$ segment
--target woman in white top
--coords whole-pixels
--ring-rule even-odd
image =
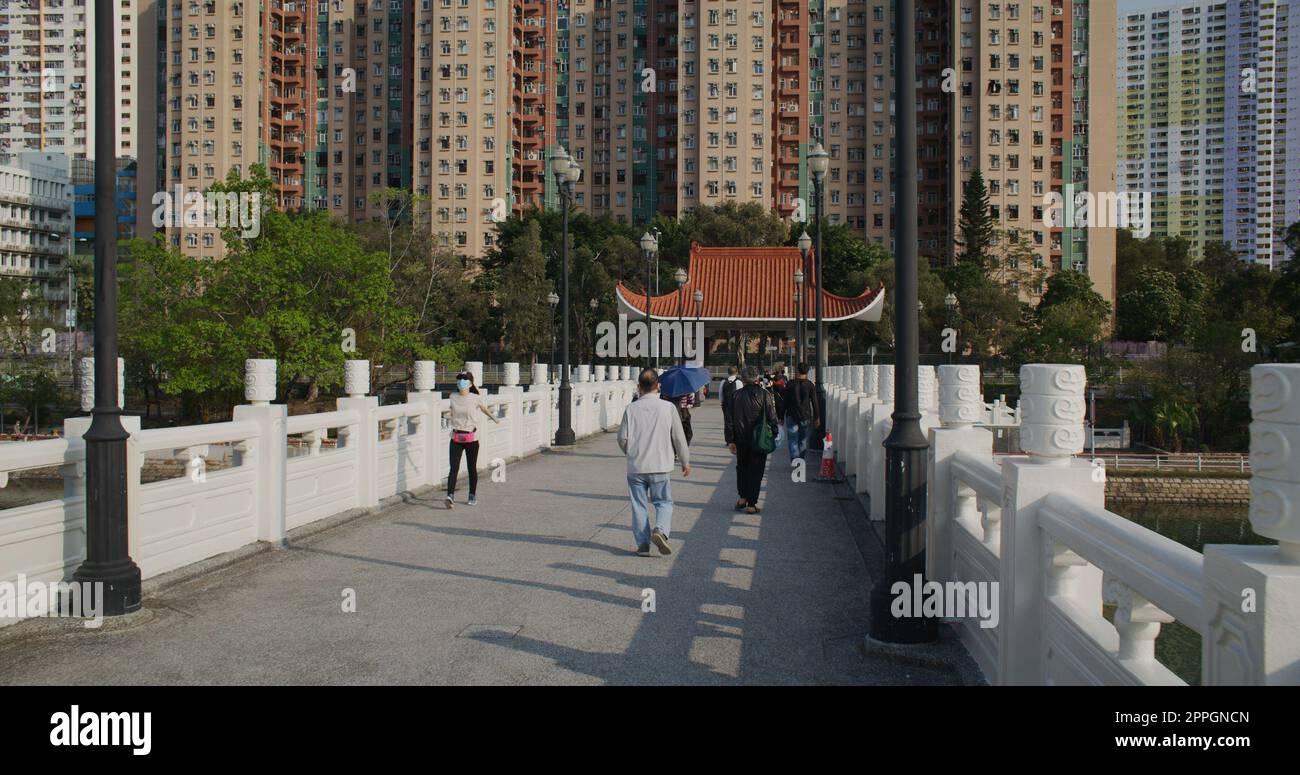
[[[447,482],[446,506],[451,509],[454,505],[454,494],[459,471],[461,454],[465,455],[469,481],[468,505],[476,505],[477,463],[479,444],[477,432],[476,415],[480,412],[499,425],[499,420],[491,414],[474,383],[473,374],[463,370],[457,376],[457,391],[450,396],[450,421],[451,437],[449,443],[449,471]]]

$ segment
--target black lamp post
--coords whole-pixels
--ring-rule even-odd
[[[927,616],[895,617],[891,614],[893,584],[902,581],[910,590],[917,576],[924,577],[926,565],[927,440],[920,427],[918,405],[919,319],[918,280],[916,98],[915,43],[915,0],[895,0],[894,85],[896,109],[896,156],[894,184],[896,192],[895,240],[896,262],[894,315],[896,336],[895,399],[892,430],[883,444],[886,450],[885,525],[885,569],[871,593],[871,634],[876,640],[898,643],[932,642],[937,636],[937,620]]]
[[[697,288],[693,294],[693,299],[695,307],[695,316],[697,324],[701,323],[702,315],[702,308],[704,297],[703,291]],[[704,365],[704,341],[702,325],[699,325],[700,335],[699,339],[695,343],[695,348],[700,365]]]
[[[805,331],[806,315],[806,296],[803,292],[803,284],[808,266],[808,258],[812,245],[812,241],[805,229],[801,234],[798,243],[801,256],[801,267],[795,271],[796,293],[796,329],[797,351],[796,365],[804,360],[804,351],[806,340]]]
[[[822,203],[823,183],[829,164],[829,155],[818,141],[808,155],[808,166],[813,178],[815,213],[815,248],[813,256],[815,279],[816,350],[815,354],[818,407],[818,417],[823,419],[822,426],[815,435],[818,440],[824,439],[827,428],[824,421],[826,365],[826,351],[823,312],[823,262],[822,229],[823,207]]]
[[[550,330],[551,336],[551,356],[550,363],[554,366],[555,352],[555,309],[560,300],[558,295],[554,291],[550,291],[547,298],[551,308],[552,313]]]
[[[945,296],[944,302],[948,313],[948,323],[949,327],[955,327],[955,314],[958,304],[958,300],[954,293],[950,292]],[[951,365],[954,361],[956,347],[954,342],[954,348],[949,354],[949,362]]]
[[[794,351],[798,355],[793,359],[802,363],[803,357],[803,269],[795,269],[794,274]]]
[[[551,172],[555,177],[562,203],[562,276],[561,305],[562,327],[561,381],[559,401],[559,423],[554,442],[555,446],[567,446],[575,443],[576,435],[572,427],[572,389],[570,381],[569,276],[569,234],[568,221],[569,209],[573,194],[573,184],[581,177],[581,169],[562,146],[549,159]]]
[[[645,318],[647,341],[648,346],[653,357],[653,365],[657,367],[658,359],[655,349],[655,340],[651,324],[651,268],[658,249],[658,239],[652,232],[646,231],[640,240],[640,244],[645,261],[646,274],[645,291]]]
[[[589,347],[588,351],[590,355],[590,362],[594,362],[596,355],[594,351],[594,345],[592,328],[589,321],[585,327],[584,334],[587,339]],[[592,318],[595,318],[599,303],[597,299],[593,297],[589,302],[589,306],[592,312]]]
[[[684,338],[685,334],[684,323],[684,307],[685,303],[684,290],[684,286],[688,279],[687,273],[679,267],[674,274],[674,279],[678,287],[679,305],[679,336],[678,343],[680,351],[679,365],[685,365],[685,353]]]
[[[94,283],[94,405],[91,424],[84,435],[86,471],[86,559],[73,574],[73,581],[90,585],[90,593],[104,616],[117,616],[138,610],[141,605],[141,571],[129,555],[127,511],[127,433],[121,421],[118,403],[117,264],[116,181],[116,133],[108,130],[115,125],[117,89],[111,87],[118,68],[118,49],[114,44],[116,14],[100,13],[95,17],[95,68],[108,76],[108,82],[95,92],[94,123],[100,130],[96,133]]]

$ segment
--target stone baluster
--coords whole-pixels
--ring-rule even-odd
[[[358,505],[364,509],[378,506],[378,447],[379,423],[375,422],[374,413],[378,406],[378,398],[370,395],[370,362],[366,360],[346,360],[344,378],[346,398],[340,398],[336,403],[340,411],[355,411],[358,416],[358,424],[339,428],[339,439],[346,441],[346,448],[355,449],[358,487]]]
[[[1058,364],[1027,364],[1020,370],[1022,425],[1020,444],[1029,457],[1002,457],[1003,489],[1000,526],[999,587],[1003,638],[998,671],[1002,683],[1040,685],[1046,680],[1046,657],[1042,642],[1044,600],[1052,575],[1068,570],[1072,603],[1085,612],[1102,610],[1102,578],[1100,569],[1093,566],[1057,566],[1053,550],[1037,522],[1040,501],[1049,494],[1066,494],[1085,504],[1104,507],[1104,481],[1095,478],[1089,461],[1073,457],[1083,449],[1085,372],[1082,366]]]
[[[1277,541],[1277,546],[1206,545],[1204,555],[1204,601],[1207,626],[1203,641],[1203,685],[1300,685],[1300,640],[1295,633],[1300,610],[1300,364],[1257,364],[1251,369],[1250,426],[1251,499],[1249,517],[1254,533]]]
[[[927,569],[931,578],[942,581],[951,580],[952,535],[954,523],[963,522],[973,528],[981,522],[978,496],[974,489],[956,479],[952,473],[952,461],[956,454],[962,451],[984,457],[992,457],[992,435],[988,430],[974,427],[982,413],[979,367],[971,365],[945,365],[938,368],[940,402],[936,413],[942,426],[929,428],[928,474],[932,493],[928,502]],[[993,532],[984,525],[985,543],[992,543]]]
[[[1156,606],[1135,590],[1117,578],[1106,576],[1103,583],[1105,601],[1116,606],[1113,623],[1119,637],[1118,658],[1122,661],[1155,662],[1155,642],[1162,625],[1173,622],[1175,618]],[[1084,565],[1080,557],[1075,564]]]
[[[873,407],[869,433],[870,461],[868,488],[870,495],[870,518],[875,521],[883,521],[885,514],[885,452],[883,444],[892,428],[892,414],[894,406],[894,365],[880,365],[880,399]]]
[[[245,400],[249,403],[234,407],[233,419],[257,424],[258,432],[255,437],[238,440],[234,447],[237,465],[250,467],[256,472],[254,494],[257,505],[257,523],[258,539],[276,546],[284,546],[286,527],[286,491],[285,486],[287,447],[287,405],[273,404],[277,391],[277,362],[273,359],[246,359],[245,364]],[[309,454],[318,454],[321,434],[309,434],[304,436],[311,446]],[[368,362],[362,361],[366,366],[363,371],[368,382]]]
[[[512,387],[519,385],[520,365],[516,362],[508,362],[503,364],[503,378],[502,385]]]

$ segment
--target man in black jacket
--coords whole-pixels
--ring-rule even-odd
[[[735,507],[751,514],[759,512],[758,501],[767,454],[755,452],[752,448],[753,431],[759,422],[768,422],[774,433],[778,421],[772,395],[759,384],[761,375],[755,366],[747,366],[743,376],[744,386],[735,392],[724,413],[724,434],[730,451],[735,455],[739,499]]]
[[[803,457],[807,450],[807,442],[811,429],[821,427],[816,390],[816,386],[808,379],[809,364],[801,362],[798,366],[796,378],[790,381],[786,388],[784,405],[785,417],[786,437],[792,465],[796,459]]]
[[[722,383],[720,393],[720,401],[725,417],[729,403],[731,398],[741,386],[737,367],[733,365],[728,367],[728,375]]]

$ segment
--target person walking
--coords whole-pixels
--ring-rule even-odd
[[[695,404],[695,398],[696,394],[690,393],[679,396],[665,396],[660,393],[663,399],[672,403],[678,412],[682,424],[685,437],[689,446],[693,439],[692,416],[690,410]]]
[[[781,444],[785,420],[785,394],[788,381],[784,363],[777,363],[773,374],[771,391],[773,395],[778,421],[776,444]]]
[[[725,416],[730,399],[741,386],[739,379],[737,366],[728,366],[728,375],[722,383],[720,391],[720,402]]]
[[[477,505],[476,492],[478,474],[477,465],[479,445],[476,415],[480,412],[499,425],[499,420],[493,416],[480,395],[471,372],[462,370],[457,376],[457,391],[450,396],[450,415],[449,468],[445,501],[447,509],[454,508],[454,498],[462,453],[465,457],[469,481],[468,505]]]
[[[805,361],[798,365],[796,377],[787,384],[783,404],[785,415],[786,438],[792,467],[796,460],[803,457],[807,450],[807,443],[811,428],[821,428],[815,385],[808,378],[809,366]]]
[[[761,375],[757,367],[747,366],[743,374],[744,386],[736,392],[725,416],[724,433],[730,452],[736,456],[736,465],[739,499],[735,507],[751,514],[759,513],[758,501],[767,457],[774,446],[773,437],[777,423],[776,411],[772,395],[760,385]],[[766,439],[767,447],[763,448],[761,430],[767,430]],[[764,422],[770,427],[763,429],[759,427]]]
[[[675,402],[659,400],[659,379],[655,369],[646,368],[638,376],[638,398],[625,409],[616,439],[627,458],[627,479],[632,509],[632,528],[638,556],[649,556],[651,540],[663,556],[673,553],[669,543],[673,505],[671,491],[671,475],[674,452],[684,477],[690,476],[689,448]],[[652,502],[655,510],[655,527],[650,531],[648,507]]]

